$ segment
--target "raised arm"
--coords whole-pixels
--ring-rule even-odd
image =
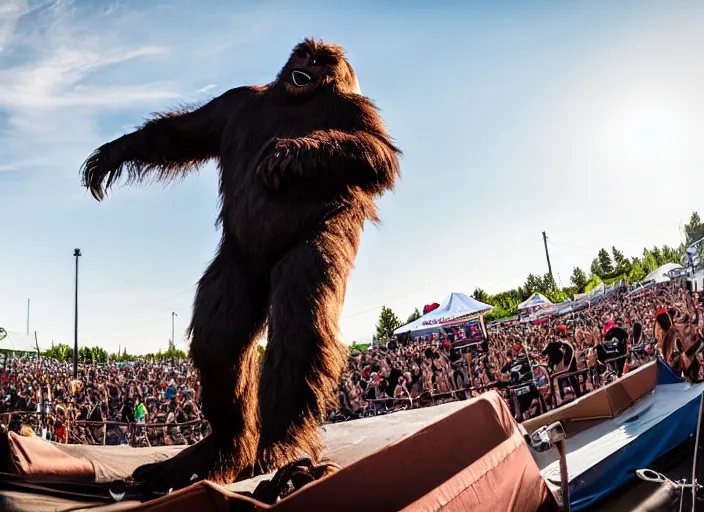
[[[316,130],[301,138],[276,138],[263,150],[258,170],[266,186],[277,191],[289,183],[308,181],[324,186],[332,186],[336,189],[347,186],[356,186],[370,193],[379,194],[394,188],[395,180],[400,174],[398,157],[403,153],[393,143],[372,103],[360,96],[342,106],[341,116],[350,120],[345,127]]]
[[[128,182],[138,182],[149,176],[166,181],[184,176],[188,170],[193,169],[219,154],[221,133],[229,117],[252,92],[250,88],[242,87],[227,92],[197,109],[158,114],[138,129],[98,148],[84,163],[81,169],[82,184],[89,189],[93,196],[99,201],[103,199],[107,190],[126,172]]]

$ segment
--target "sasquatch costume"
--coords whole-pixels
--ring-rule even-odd
[[[137,468],[133,478],[157,489],[179,488],[204,477],[227,482],[277,468],[297,458],[302,451],[317,460],[322,449],[317,427],[347,359],[338,337],[338,323],[348,276],[355,260],[365,219],[378,221],[374,199],[393,187],[399,175],[399,149],[393,144],[372,101],[360,94],[357,79],[341,47],[307,39],[296,47],[275,81],[267,85],[234,88],[197,109],[159,114],[136,131],[99,147],[82,166],[83,183],[98,201],[123,174],[130,183],[151,177],[161,180],[175,180],[209,159],[217,160],[220,172],[222,238],[217,254],[198,283],[189,330],[191,359],[200,373],[203,411],[213,430],[209,437],[170,460]],[[259,375],[259,359],[255,341],[267,325],[268,343]]]

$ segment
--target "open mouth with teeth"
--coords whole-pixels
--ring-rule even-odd
[[[310,84],[313,78],[307,73],[301,70],[292,70],[292,80],[294,84],[298,87],[303,87]]]

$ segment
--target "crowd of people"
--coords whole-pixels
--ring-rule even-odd
[[[532,392],[510,404],[518,421],[545,411],[545,397],[537,393],[536,368],[547,368],[553,378],[563,373],[552,406],[556,406],[604,383],[605,355],[610,342],[622,343],[620,354],[638,347],[648,347],[641,352],[643,362],[659,353],[671,367],[695,380],[704,378],[699,362],[701,338],[699,329],[704,320],[698,300],[680,281],[673,281],[636,293],[624,290],[575,305],[570,312],[531,322],[511,321],[489,325],[484,338],[476,342],[476,331],[469,336],[460,327],[417,338],[398,340],[350,354],[348,365],[335,392],[336,398],[327,411],[327,421],[334,422],[476,396],[487,389],[499,389],[509,401],[517,397],[506,391],[523,382],[531,382]],[[43,357],[5,355],[0,381],[0,418],[10,429],[28,435],[38,435],[57,442],[146,445],[193,444],[209,433],[199,408],[199,383],[190,362],[179,360],[161,362],[145,361],[79,365],[77,380],[72,378],[72,365]],[[628,358],[622,358],[614,365],[617,376],[628,371]],[[615,332],[623,333],[622,339],[607,339]],[[520,374],[520,361],[528,363]],[[581,378],[573,374],[586,369]]]
[[[413,338],[405,343],[392,342],[386,346],[378,346],[350,356],[348,368],[337,390],[337,401],[328,412],[328,421],[341,421],[378,413],[423,406],[442,400],[463,399],[493,388],[503,390],[507,400],[512,396],[504,390],[522,382],[536,383],[537,369],[548,369],[544,378],[554,377],[558,384],[552,402],[556,406],[608,382],[600,377],[610,369],[603,363],[609,360],[610,352],[614,352],[613,372],[617,377],[629,370],[630,355],[640,364],[660,354],[677,371],[685,370],[679,360],[685,356],[673,340],[678,336],[673,327],[668,338],[663,324],[681,325],[680,336],[683,340],[682,329],[691,331],[695,345],[702,318],[699,301],[686,287],[681,279],[640,290],[631,291],[626,288],[604,297],[598,297],[574,305],[570,312],[531,322],[510,321],[489,325],[487,342],[467,344],[455,330]],[[518,421],[545,411],[548,405],[540,402],[546,398],[535,393],[524,407],[511,407]],[[691,378],[697,381],[704,378],[694,356],[689,355],[695,364],[690,370]],[[527,361],[523,372],[531,376],[525,380],[513,373],[520,361]],[[622,345],[612,351],[611,342]],[[687,340],[685,344],[688,349],[694,345]],[[552,388],[545,386],[546,392],[552,394]],[[574,374],[584,369],[583,376]]]
[[[142,361],[79,365],[77,378],[73,380],[72,365],[43,357],[11,355],[4,358],[3,370],[0,374],[0,414],[4,414],[10,430],[30,435],[37,435],[53,441],[89,444],[131,444],[135,446],[150,445],[193,444],[207,434],[207,424],[203,420],[198,404],[199,384],[189,362],[176,360],[163,362]]]

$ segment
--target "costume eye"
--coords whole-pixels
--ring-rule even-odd
[[[313,58],[312,60],[312,64],[315,65],[317,65],[318,61],[316,58]]]

